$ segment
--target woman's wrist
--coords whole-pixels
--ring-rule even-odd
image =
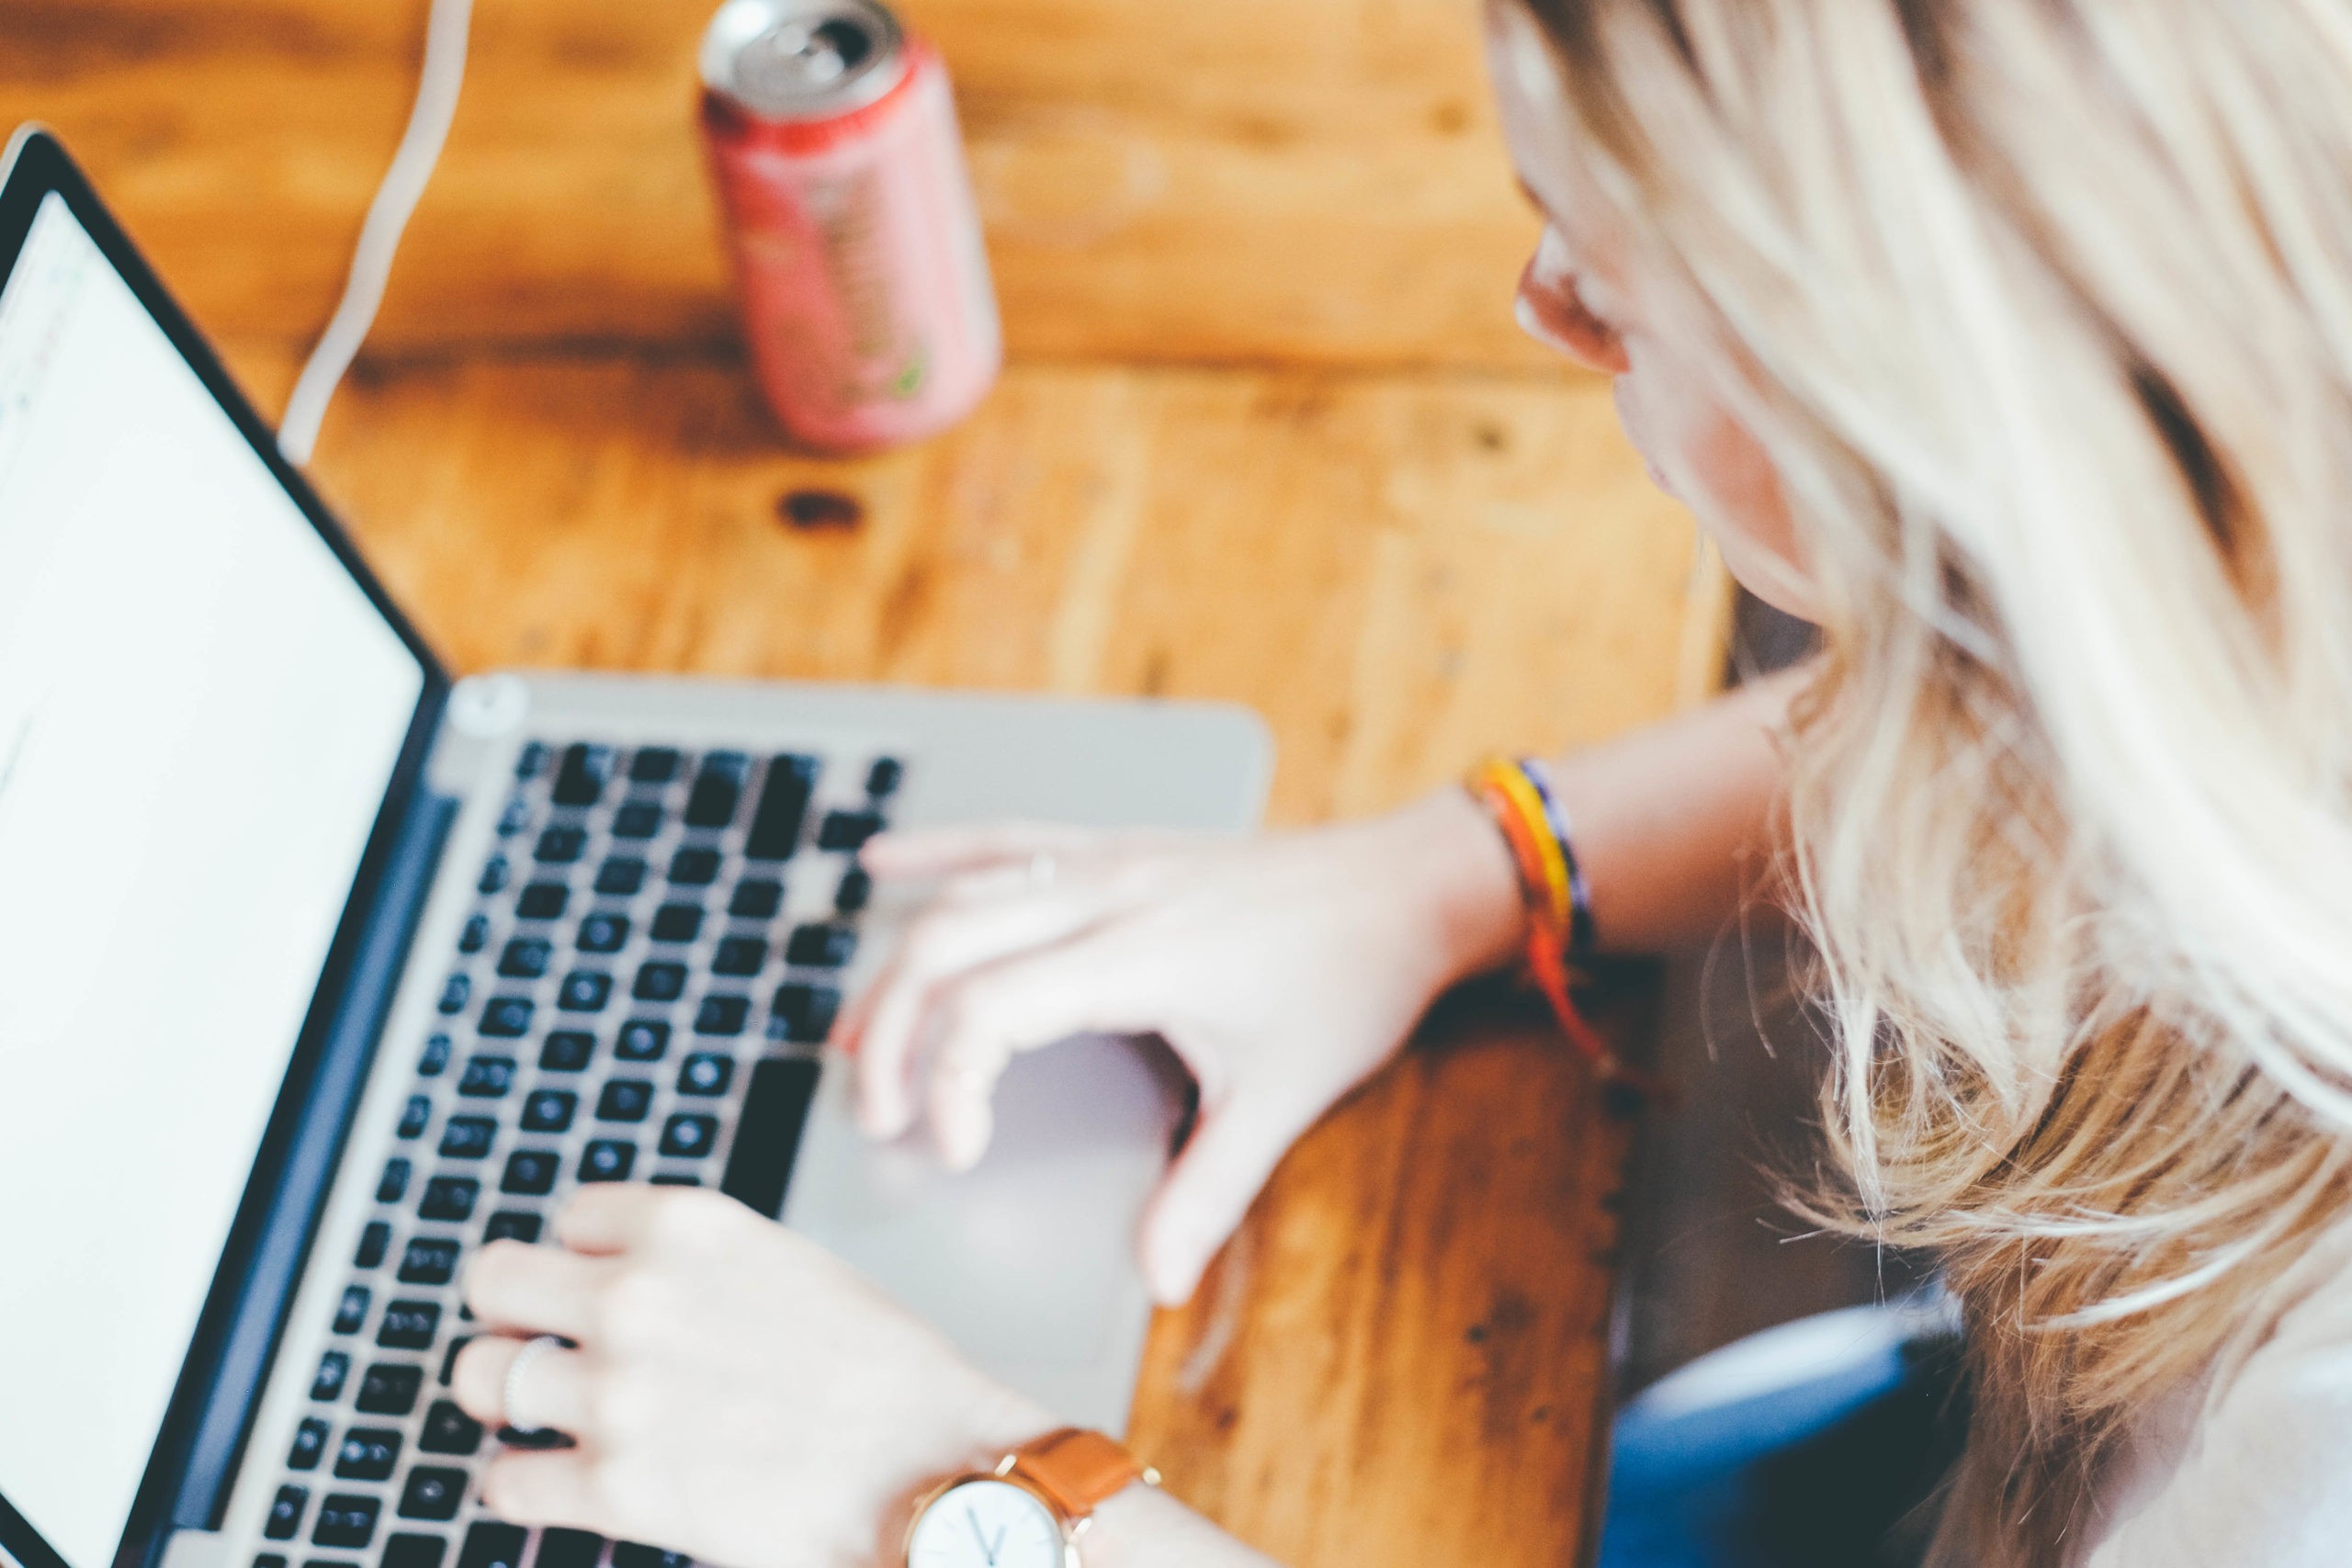
[[[1462,788],[1448,788],[1395,812],[1385,825],[1393,832],[1400,863],[1392,869],[1403,876],[1430,920],[1446,984],[1507,965],[1521,955],[1526,937],[1526,913],[1510,852],[1488,813]]]

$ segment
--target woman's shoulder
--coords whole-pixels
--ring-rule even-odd
[[[2266,1568],[2336,1568],[2352,1536],[2352,1222],[2323,1234],[2271,1295],[2272,1307],[2248,1321],[2199,1383],[2146,1413],[2103,1496],[2102,1529],[2082,1568],[2153,1568],[2235,1562],[2265,1563]]]

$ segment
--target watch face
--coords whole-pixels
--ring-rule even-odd
[[[1064,1541],[1056,1517],[1040,1500],[1017,1485],[986,1478],[961,1483],[935,1499],[917,1520],[910,1537],[908,1558],[910,1568],[1065,1568]]]

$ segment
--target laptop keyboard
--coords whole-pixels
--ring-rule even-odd
[[[540,1240],[551,1213],[578,1183],[628,1180],[716,1186],[767,1214],[780,1213],[797,1148],[870,887],[854,854],[884,822],[903,774],[899,761],[535,742],[526,747],[438,1001],[438,1025],[424,1045],[333,1322],[253,1568],[689,1568],[683,1556],[571,1530],[525,1531],[481,1510],[480,1470],[503,1445],[531,1446],[526,1434],[484,1432],[450,1398],[450,1370],[472,1326],[456,1294],[467,1254],[488,1239]]]

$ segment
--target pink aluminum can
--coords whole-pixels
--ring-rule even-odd
[[[869,450],[922,438],[966,416],[992,385],[1001,366],[1001,329],[945,70],[935,52],[875,0],[729,0],[711,23],[701,48],[702,118],[729,238],[750,354],[765,395],[786,433],[806,446],[834,451]]]

